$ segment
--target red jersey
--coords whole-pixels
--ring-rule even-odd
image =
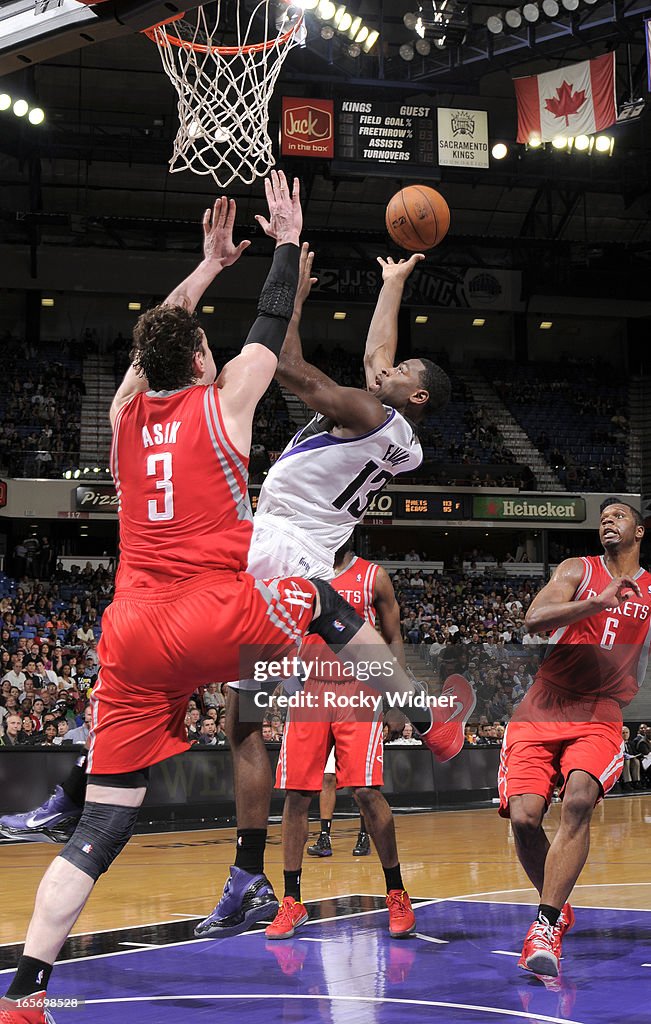
[[[536,683],[564,697],[611,698],[624,707],[634,698],[645,677],[651,639],[651,574],[641,568],[635,577],[642,595],[574,623],[557,629],[552,635],[542,664],[536,676]],[[613,578],[606,566],[603,556],[583,557],[584,574],[572,600],[581,601],[594,597],[603,591]]]
[[[376,622],[376,611],[373,603],[375,584],[379,566],[358,556],[354,556],[350,564],[334,576],[329,583],[354,609],[361,617],[374,626]],[[307,658],[318,660],[322,657],[327,664],[333,657],[330,649],[320,637],[313,633],[305,637],[301,649],[302,654]],[[336,679],[332,676],[326,680],[322,678],[324,671],[316,674],[320,681],[349,681],[351,680]]]
[[[164,586],[212,570],[245,571],[252,530],[252,515],[247,491],[248,458],[237,451],[227,435],[220,408],[219,390],[215,384],[190,386],[173,392],[139,392],[121,409],[115,421],[111,454],[111,467],[118,495],[120,531],[120,560],[115,589]]]
[[[338,573],[330,582],[331,586],[355,609],[361,617],[374,626],[376,622],[376,612],[373,602],[376,579],[379,567],[376,563],[371,562],[355,555],[349,565]]]

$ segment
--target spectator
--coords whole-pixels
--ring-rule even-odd
[[[641,761],[644,755],[634,751],[633,744],[630,738],[630,731],[627,726],[623,726],[622,733],[624,752],[624,761],[621,779],[620,781],[622,789],[641,789]]]
[[[14,748],[23,745],[22,730],[22,720],[19,714],[11,714],[8,715],[5,721],[5,731],[4,736],[0,738],[0,746],[7,748]]]
[[[216,723],[212,717],[205,717],[201,724],[201,729],[199,735],[199,745],[214,746],[222,745],[223,741],[218,740],[217,735]]]
[[[39,745],[42,746],[54,746],[57,735],[57,726],[53,721],[49,721],[44,726],[42,736]]]
[[[53,742],[58,746],[62,745],[69,732],[69,724],[65,718],[59,718],[56,724],[57,726],[57,734]]]
[[[414,736],[414,731],[412,723],[408,721],[406,721],[403,727],[402,731],[396,739],[391,740],[389,745],[417,745],[422,746],[422,742]]]
[[[265,720],[262,725],[262,738],[265,743],[269,743],[274,742],[274,739],[272,727],[270,721]]]
[[[92,709],[90,705],[85,708],[84,715],[83,724],[75,729],[71,729],[67,734],[66,741],[75,744],[83,745],[87,742],[92,722]]]

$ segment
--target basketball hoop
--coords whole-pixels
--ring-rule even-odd
[[[165,72],[177,91],[179,124],[170,164],[171,173],[188,170],[201,175],[210,174],[221,188],[237,178],[248,184],[266,175],[275,162],[268,130],[269,104],[283,61],[292,47],[303,43],[305,38],[303,10],[285,3],[259,0],[250,14],[243,10],[245,0],[235,0],[235,22],[234,26],[221,25],[221,0],[201,8],[187,14],[183,13],[144,31],[157,45]],[[225,32],[234,35],[234,45],[221,45]],[[277,19],[272,12],[271,7],[280,7]],[[257,32],[259,41],[252,42]]]

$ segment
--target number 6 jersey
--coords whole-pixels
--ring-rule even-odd
[[[395,409],[385,406],[387,417],[383,424],[361,436],[341,438],[331,433],[333,422],[319,414],[298,432],[269,471],[260,493],[255,521],[264,516],[266,525],[272,520],[281,530],[285,527],[296,539],[298,530],[307,534],[311,547],[320,550],[324,559],[333,562],[335,553],[349,537],[376,494],[397,475],[415,470],[422,463],[422,448],[411,424]]]
[[[570,698],[611,699],[623,707],[634,698],[645,677],[649,656],[651,637],[651,574],[641,568],[635,578],[642,594],[641,598],[635,595],[629,600],[554,631],[534,685],[537,689],[540,685],[562,696]],[[602,556],[583,557],[584,574],[573,601],[587,600],[600,594],[613,579]]]

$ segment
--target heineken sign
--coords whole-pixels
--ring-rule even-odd
[[[520,522],[524,521],[581,523],[586,520],[586,508],[585,499],[578,497],[559,497],[529,496],[497,495],[473,496],[473,519],[479,519]]]

